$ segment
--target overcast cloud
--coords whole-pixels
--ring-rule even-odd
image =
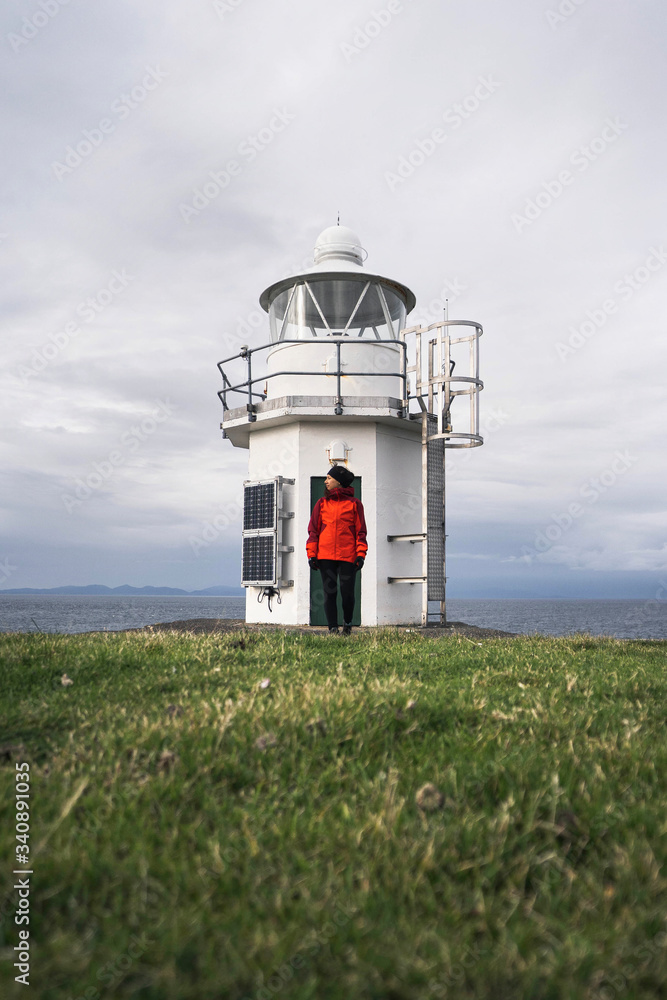
[[[267,342],[257,296],[273,281],[307,264],[316,236],[337,218],[360,234],[372,269],[408,284],[418,297],[412,321],[440,319],[443,297],[450,298],[450,317],[481,321],[483,449],[451,453],[448,484],[448,571],[451,596],[654,596],[667,576],[665,516],[665,291],[667,284],[665,77],[666,8],[657,0],[518,0],[319,2],[300,0],[145,0],[141,4],[103,0],[12,0],[2,12],[3,192],[0,234],[3,336],[1,588],[93,583],[173,586],[194,589],[240,581],[239,507],[248,454],[221,439],[218,361],[245,343]]]

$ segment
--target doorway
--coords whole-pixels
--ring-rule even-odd
[[[310,625],[327,626],[326,617],[324,611],[324,597],[321,574],[318,570],[310,570]],[[310,491],[310,506],[311,512],[318,499],[324,495],[325,491],[324,483],[325,477],[316,476],[311,478]],[[355,584],[355,607],[352,624],[358,627],[361,623],[361,581],[362,571],[356,573]],[[361,477],[355,477],[353,487],[355,496],[362,501]],[[343,623],[340,593],[338,593],[338,622]]]

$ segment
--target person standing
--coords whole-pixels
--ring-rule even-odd
[[[310,568],[321,572],[324,595],[324,609],[330,633],[338,633],[337,595],[339,581],[343,613],[343,635],[351,635],[355,599],[354,590],[356,573],[363,567],[367,549],[367,532],[363,505],[359,499],[354,497],[352,485],[354,474],[344,466],[335,465],[329,471],[325,479],[325,494],[315,503],[309,523],[306,549]]]

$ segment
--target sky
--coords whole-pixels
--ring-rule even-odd
[[[100,584],[194,588],[240,583],[240,502],[249,453],[221,439],[218,360],[270,339],[258,298],[265,286],[310,264],[317,234],[337,220],[359,233],[372,270],[409,285],[418,299],[409,322],[435,322],[449,298],[449,317],[481,322],[481,448],[451,452],[447,467],[448,595],[454,597],[665,598],[667,583],[665,494],[665,293],[667,282],[664,97],[667,12],[659,0],[459,0],[337,0],[192,0],[112,0],[10,0],[1,13],[3,144],[0,224],[2,381],[0,588]]]

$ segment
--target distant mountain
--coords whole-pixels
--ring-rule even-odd
[[[202,590],[188,591],[176,588],[147,586],[139,588],[128,585],[111,588],[104,585],[88,585],[86,586],[67,586],[52,588],[19,588],[0,590],[0,594],[14,595],[29,594],[40,595],[101,596],[181,596],[243,596],[245,592],[244,588],[236,587],[220,586],[207,588]]]

